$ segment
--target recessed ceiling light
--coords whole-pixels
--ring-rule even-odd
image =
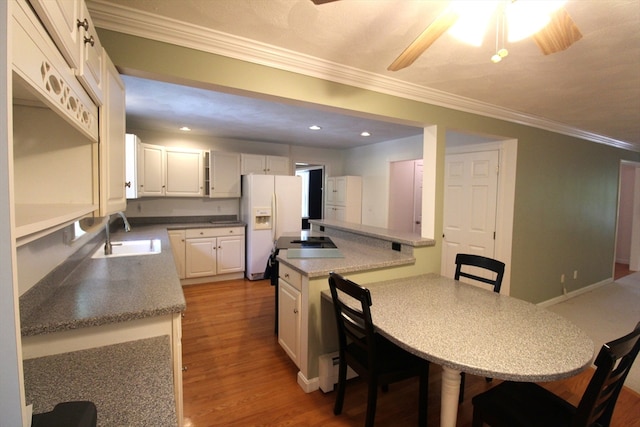
[[[364,137],[368,137],[371,136],[371,133],[367,131],[362,131],[360,135]]]
[[[309,126],[309,129],[312,130],[319,130],[323,129],[319,126],[317,125],[316,125]]]
[[[184,126],[179,129],[182,131],[184,131],[187,132],[192,130],[188,127]]]

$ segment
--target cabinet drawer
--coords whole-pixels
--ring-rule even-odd
[[[301,273],[294,270],[281,262],[279,264],[279,277],[287,282],[297,289],[301,290],[302,277]]]
[[[191,229],[186,229],[186,238],[215,237],[219,237],[235,235],[243,235],[244,233],[242,227],[224,227],[222,228],[213,228]]]

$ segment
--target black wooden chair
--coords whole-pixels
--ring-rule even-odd
[[[454,279],[458,280],[463,277],[491,285],[494,292],[499,293],[501,286],[505,268],[505,264],[500,261],[490,258],[478,255],[468,254],[457,254],[456,259],[456,269]],[[491,279],[477,274],[464,267],[476,267],[493,272],[496,278]],[[460,404],[464,398],[464,390],[466,375],[462,371],[459,398]],[[486,382],[491,382],[492,378],[486,378]]]
[[[472,427],[481,427],[484,422],[494,427],[528,427],[539,426],[552,427],[567,426],[574,427],[609,426],[618,397],[628,373],[640,349],[640,322],[634,331],[620,338],[603,345],[595,361],[596,369],[577,407],[542,387],[533,383],[504,382],[472,398],[474,408]]]
[[[358,375],[368,383],[368,400],[365,427],[373,426],[375,416],[377,397],[377,389],[379,385],[385,389],[389,384],[415,376],[419,376],[419,425],[426,426],[427,420],[427,407],[429,362],[404,350],[375,332],[370,310],[372,303],[369,290],[333,272],[329,276],[329,283],[336,316],[339,344],[339,374],[334,414],[339,415],[342,410],[346,387],[347,365],[351,367]]]
[[[32,415],[31,427],[58,427],[62,426],[69,427],[96,427],[97,423],[97,409],[94,403],[89,401],[70,401],[56,404],[52,411],[44,413]]]

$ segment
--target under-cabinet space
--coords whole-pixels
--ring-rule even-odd
[[[170,235],[176,266],[181,279],[187,279],[188,283],[196,283],[188,280],[205,278],[209,281],[216,281],[242,277],[245,267],[245,235],[243,227],[225,227],[217,228],[209,228],[178,230],[170,230]]]
[[[97,179],[97,154],[98,144],[94,143],[50,109],[39,107],[13,104],[13,154],[16,239],[22,239],[35,233],[53,231],[83,216],[96,212],[98,208]]]

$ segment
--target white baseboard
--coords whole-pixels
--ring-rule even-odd
[[[319,389],[319,377],[308,379],[303,375],[301,371],[299,371],[297,377],[297,381],[298,385],[302,388],[305,393],[310,393]]]
[[[594,290],[607,284],[611,283],[615,280],[611,277],[591,285],[569,292],[565,295],[561,295],[557,297],[551,299],[537,304],[538,306],[543,307],[548,307],[555,304],[568,300],[577,296]]]

